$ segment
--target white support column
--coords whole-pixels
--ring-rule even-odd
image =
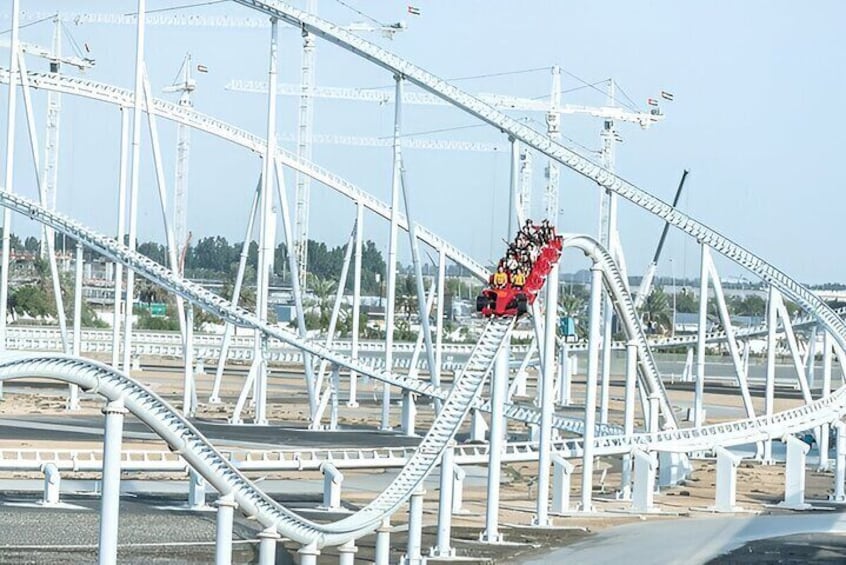
[[[833,351],[831,334],[827,331],[824,331],[823,342],[823,364],[822,387],[821,396],[824,398],[830,395],[831,391],[832,355]],[[818,437],[819,462],[818,471],[827,472],[831,469],[829,455],[830,435],[831,425],[822,425]]]
[[[83,266],[84,254],[84,249],[81,242],[77,240],[76,245],[74,288],[73,323],[72,353],[75,357],[79,357],[81,353],[82,299]],[[79,410],[79,386],[72,383],[69,387],[69,393],[68,410]]]
[[[135,73],[135,84],[133,102],[132,153],[130,180],[128,236],[127,246],[131,251],[135,251],[136,246],[141,159],[140,154],[144,59],[144,38],[146,15],[146,0],[138,0]],[[132,355],[131,349],[135,282],[135,275],[133,269],[126,269],[126,304],[124,310],[124,337],[122,366],[125,373],[130,374]]]
[[[396,268],[400,205],[401,167],[400,137],[401,133],[403,80],[402,76],[395,76],[395,103],[392,174],[391,211],[389,241],[387,257],[387,282],[385,316],[385,366],[387,371],[393,370],[393,341],[396,289]],[[390,410],[391,392],[389,383],[384,383],[383,390],[381,422],[381,430],[390,430]]]
[[[118,242],[125,243],[126,229],[126,203],[127,197],[126,188],[128,161],[129,131],[129,116],[127,107],[121,106],[121,140],[120,145],[118,210],[117,231]],[[114,299],[112,341],[112,367],[117,369],[121,360],[120,347],[121,305],[123,301],[123,264],[118,262],[114,268]],[[132,304],[128,300],[127,304]]]
[[[694,399],[694,427],[701,427],[705,424],[704,405],[705,353],[706,344],[705,340],[707,317],[708,293],[708,248],[703,242],[700,246],[701,255],[700,272],[699,314],[697,332],[696,364],[697,368]]]
[[[323,485],[323,501],[322,505],[325,510],[336,511],[341,508],[341,491],[344,475],[332,463],[327,461],[320,465],[320,470],[323,474],[324,478]]]
[[[297,553],[300,555],[300,565],[317,565],[318,559],[320,552],[315,541],[311,543],[301,546]]]
[[[363,214],[364,204],[359,199],[356,203],[356,221],[353,287],[352,322],[352,333],[351,356],[352,360],[358,360],[359,346],[360,323],[361,282],[362,270],[363,248]],[[357,372],[350,370],[349,383],[349,397],[347,407],[358,407],[357,394]]]
[[[647,431],[651,433],[657,433],[660,429],[659,425],[660,417],[660,397],[656,394],[650,394],[648,397],[648,408]]]
[[[548,527],[551,523],[548,513],[549,503],[549,486],[551,466],[551,445],[553,441],[552,419],[555,399],[554,386],[556,375],[557,312],[559,277],[559,269],[557,261],[551,268],[547,279],[546,290],[543,350],[543,362],[540,385],[541,413],[539,444],[538,448],[539,454],[536,510],[533,525],[543,527]]]
[[[103,410],[105,417],[105,424],[103,446],[101,501],[98,558],[100,565],[107,565],[116,563],[117,557],[117,545],[120,493],[121,457],[121,448],[124,418],[127,411],[122,400],[110,401]]]
[[[647,513],[655,510],[654,503],[655,479],[657,467],[657,456],[653,453],[636,449],[633,451],[634,465],[634,484],[632,496],[632,511],[637,512]]]
[[[390,523],[390,518],[383,518],[381,525],[377,528],[374,552],[374,565],[389,565],[390,559],[390,536],[392,529]]]
[[[189,469],[189,486],[188,507],[194,510],[198,510],[206,508],[206,481],[200,474],[193,469]]]
[[[216,503],[217,508],[215,547],[215,565],[230,565],[232,558],[232,533],[234,517],[234,511],[237,506],[233,494],[229,493],[220,497]]]
[[[403,561],[406,565],[422,565],[425,561],[421,554],[422,544],[423,501],[425,491],[421,486],[412,494],[409,503],[409,523],[408,528],[407,551],[405,558]]]
[[[552,454],[553,472],[553,487],[551,509],[552,513],[562,514],[570,511],[570,496],[571,478],[574,468],[572,464],[558,454]]]
[[[558,370],[558,396],[557,401],[560,406],[569,406],[572,401],[571,394],[572,382],[571,359],[570,360],[569,346],[566,341],[562,341],[559,351]]]
[[[715,449],[717,459],[716,470],[716,483],[715,504],[713,508],[714,512],[737,512],[743,510],[736,505],[736,495],[737,469],[743,458],[734,454],[722,447],[718,446]]]
[[[15,125],[18,70],[19,33],[20,17],[20,0],[11,0],[11,25],[9,79],[7,105],[5,171],[3,190],[11,194],[13,185],[14,173]],[[6,351],[10,253],[11,219],[11,209],[4,207],[2,217],[2,249],[0,253],[0,352]]]
[[[471,409],[471,418],[470,441],[474,443],[482,443],[486,441],[486,434],[488,427],[484,419],[482,411],[475,409]]]
[[[452,514],[458,514],[464,512],[463,505],[463,486],[466,476],[466,472],[457,465],[454,465],[453,487],[452,494]]]
[[[624,434],[628,439],[634,434],[635,401],[637,377],[637,342],[629,341],[626,346],[626,373],[624,407]],[[627,453],[622,456],[621,485],[619,499],[626,500],[631,500],[632,478],[632,453]]]
[[[485,529],[480,537],[482,541],[489,543],[501,543],[503,539],[498,527],[499,525],[501,466],[503,446],[506,433],[506,423],[504,415],[504,409],[509,373],[510,345],[505,342],[496,356],[491,384],[491,416],[488,459],[488,468]]]
[[[192,304],[187,303],[185,313],[185,335],[183,345],[184,366],[183,371],[183,414],[186,418],[193,417],[196,410],[196,406],[193,400],[196,396],[196,386],[193,372],[194,366],[193,354],[194,308]]]
[[[243,243],[241,249],[238,268],[234,285],[231,296],[231,303],[238,306],[249,253],[249,249],[253,236],[253,230],[258,208],[262,181],[260,177],[252,202]],[[233,324],[226,321],[222,338],[220,353],[211,392],[208,401],[213,404],[218,404],[222,402],[219,395],[221,383],[228,355],[232,334],[234,330]]]
[[[414,398],[414,394],[409,391],[403,391],[402,402],[401,423],[403,434],[407,436],[416,436],[415,429],[415,425],[417,409]]]
[[[764,404],[764,415],[770,423],[774,412],[774,397],[775,375],[776,351],[777,307],[776,288],[770,284],[768,291],[767,314],[767,340],[766,373]],[[772,454],[772,439],[768,438],[763,443],[762,464],[771,465],[774,461]]]
[[[778,505],[795,510],[809,509],[811,505],[804,503],[805,487],[805,469],[806,455],[810,448],[806,443],[791,435],[786,435],[782,439],[786,444],[787,450],[785,470],[785,491],[784,500]]]
[[[273,180],[276,149],[276,123],[278,48],[278,21],[271,17],[271,31],[269,57],[268,83],[269,87],[266,125],[267,143],[263,157],[263,168],[260,201],[258,259],[256,303],[256,313],[261,321],[267,321],[268,305],[269,281],[272,268],[275,240],[275,219],[273,207]],[[256,331],[254,342],[254,354],[253,363],[256,369],[255,382],[256,387],[255,404],[256,424],[266,424],[266,405],[267,371],[266,358],[263,354],[263,345]]]
[[[451,534],[451,526],[453,495],[454,469],[454,442],[452,442],[445,449],[442,455],[439,473],[439,494],[437,532],[436,545],[430,551],[431,557],[442,558],[451,558],[455,556],[455,550],[450,546]]]
[[[355,556],[358,550],[353,539],[339,546],[338,545],[339,559],[339,565],[354,565],[355,560]]]
[[[269,527],[258,533],[259,543],[259,554],[258,565],[275,565],[276,561],[276,549],[277,543],[281,538],[275,527]]]
[[[843,484],[846,482],[846,424],[838,420],[832,424],[836,435],[835,439],[836,443],[835,452],[834,479],[834,491],[830,499],[837,502],[846,502],[846,485]]]
[[[42,505],[49,506],[53,506],[58,505],[60,501],[61,479],[60,473],[56,465],[52,463],[42,465],[42,471],[44,475],[44,489],[42,501]]]
[[[601,279],[602,275],[600,267],[595,263],[591,268],[591,286],[589,324],[588,362],[586,384],[584,426],[584,447],[582,473],[581,512],[591,512],[593,508],[591,500],[592,492],[593,454],[593,445],[595,434],[596,412],[596,392],[598,375],[600,326],[602,289]]]
[[[443,337],[444,311],[446,294],[445,277],[447,259],[444,247],[442,245],[439,249],[439,254],[437,280],[436,294],[437,298],[436,307],[436,324],[435,347],[435,370],[437,378],[431,381],[440,383],[443,359]]]

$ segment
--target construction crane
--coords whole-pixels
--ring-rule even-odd
[[[312,153],[313,106],[315,69],[315,43],[313,35],[303,30],[303,46],[300,84],[296,91],[299,97],[297,153],[299,158],[310,161]],[[308,244],[308,232],[310,201],[310,176],[296,172],[294,247],[298,265],[299,283],[301,288],[306,288]],[[365,22],[355,22],[345,29],[357,32],[380,32],[389,39],[393,39],[395,34],[408,28],[405,23],[371,25]],[[313,14],[317,14],[317,0],[307,0],[307,11]]]
[[[58,176],[58,154],[60,130],[61,94],[53,91],[47,91],[47,104],[44,158],[42,176],[47,207],[52,210],[56,207]],[[62,23],[58,14],[53,13],[39,19],[52,19],[53,25],[52,50],[32,43],[20,42],[19,47],[23,53],[44,59],[49,62],[49,70],[52,74],[61,72],[61,65],[66,64],[76,68],[83,72],[93,67],[95,63],[93,58],[62,54]],[[42,259],[47,257],[47,246],[44,237],[52,237],[52,231],[42,232],[41,251]],[[6,40],[0,40],[0,47],[10,48],[10,43]]]
[[[651,292],[652,285],[657,269],[658,262],[669,230],[670,225],[666,223],[663,229],[654,256],[645,273],[640,285],[635,301],[635,308],[641,309],[645,303],[648,296]],[[673,202],[674,209],[678,205],[684,184],[689,172],[686,168],[680,180]]]
[[[177,244],[177,257],[184,257],[190,239],[187,230],[188,166],[190,150],[190,128],[180,122],[177,126],[177,152],[174,187],[174,203],[173,212],[174,240]],[[183,60],[178,79],[171,85],[162,90],[167,93],[181,93],[177,105],[188,108],[193,107],[191,95],[196,88],[196,80],[191,77],[192,59],[191,54],[187,53]],[[201,65],[198,69],[205,69]]]
[[[634,123],[645,129],[663,120],[664,116],[658,108],[648,111],[635,111],[617,106],[612,95],[607,105],[596,107],[560,103],[560,69],[557,65],[552,67],[552,91],[549,100],[526,98],[490,93],[480,93],[476,95],[479,99],[500,109],[530,112],[541,112],[545,114],[548,135],[556,139],[560,138],[560,116],[564,114],[579,114],[602,118],[610,126],[612,135],[617,139],[613,127],[614,121]],[[309,97],[370,102],[384,105],[394,103],[394,94],[392,90],[339,87],[312,87]],[[557,216],[558,165],[550,162],[546,167],[545,209],[547,217]],[[531,153],[521,150],[521,186],[519,197],[521,209],[527,217],[530,206]],[[402,97],[403,104],[442,106],[448,105],[444,100],[427,93],[404,91]],[[265,81],[231,80],[224,87],[231,91],[266,94],[269,89]],[[302,86],[292,84],[279,84],[276,89],[279,96],[302,96]],[[298,224],[301,241],[305,241],[302,224]],[[307,204],[307,199],[297,199],[298,206]]]
[[[488,93],[477,93],[477,98],[500,109],[562,114],[583,114],[595,117],[638,124],[645,129],[663,120],[665,115],[656,110],[648,112],[631,111],[617,106],[602,106],[596,107],[566,104],[553,109],[553,104],[544,100]],[[315,98],[362,101],[383,104],[393,103],[394,96],[392,91],[373,89],[346,87],[315,87],[312,93]],[[245,80],[231,80],[224,86],[227,90],[252,93],[267,93],[267,83],[263,81]],[[441,99],[427,93],[405,91],[402,98],[403,104],[420,105],[449,106]],[[280,96],[299,96],[301,87],[293,84],[278,84],[277,91]]]

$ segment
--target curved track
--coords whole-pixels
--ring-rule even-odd
[[[491,320],[423,442],[390,486],[363,510],[334,524],[320,525],[305,519],[272,501],[239,473],[190,425],[154,394],[122,374],[95,362],[60,356],[0,359],[0,380],[28,376],[41,376],[65,380],[112,399],[122,398],[130,410],[151,427],[222,493],[232,492],[243,511],[295,541],[320,545],[337,545],[375,528],[384,516],[392,514],[431,470],[479,395],[501,345],[507,340],[514,323],[512,319]],[[814,317],[833,337],[841,349],[846,348],[846,323],[811,291],[729,239],[628,182],[429,73],[332,24],[279,2],[234,0],[311,32],[403,77],[543,153],[673,225],[769,282]],[[20,197],[2,191],[0,203],[59,230],[235,325],[248,325],[301,350],[407,390],[443,398],[441,390],[413,379],[371,369],[296,335],[264,324],[249,312],[233,306],[225,300],[174,275],[171,271],[131,252],[123,246]],[[598,437],[594,442],[597,454],[624,454],[635,449],[685,452],[767,439],[832,422],[846,412],[846,385],[829,396],[777,415],[690,429],[675,429],[629,436]],[[631,339],[638,341],[640,373],[647,388],[664,391],[628,293],[608,254],[588,238],[573,238],[573,245],[592,249],[594,260],[603,265],[604,277]],[[583,450],[582,440],[569,440],[555,445],[566,455],[577,455]],[[303,164],[280,154],[279,161],[298,170]],[[349,197],[360,201],[373,200],[364,193]],[[323,182],[314,172],[302,171]],[[666,405],[665,418],[673,417]]]

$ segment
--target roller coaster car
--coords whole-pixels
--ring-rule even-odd
[[[484,289],[481,294],[476,298],[476,310],[486,317],[490,317],[494,315],[501,316],[517,316],[528,312],[529,299],[527,294],[521,289],[517,289],[509,284],[504,288],[492,288]]]
[[[483,290],[476,300],[476,311],[487,317],[496,316],[517,316],[527,313],[537,294],[543,286],[552,267],[558,260],[561,254],[563,241],[561,236],[557,235],[540,250],[537,258],[532,265],[524,286],[520,287],[513,287],[509,281],[504,287],[498,288],[492,286]]]

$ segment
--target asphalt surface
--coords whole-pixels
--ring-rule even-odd
[[[625,525],[606,530],[586,540],[552,552],[540,558],[523,561],[524,565],[547,565],[551,563],[588,563],[592,565],[617,565],[621,563],[636,563],[640,565],[688,565],[701,564],[755,540],[813,532],[846,533],[846,513],[839,510],[819,513],[771,516],[739,516],[676,520],[669,521],[659,520]]]
[[[311,431],[303,427],[272,425],[262,426],[246,424],[236,426],[202,419],[192,419],[192,423],[211,441],[217,445],[237,445],[246,447],[269,448],[293,447],[298,448],[389,447],[415,446],[420,438],[407,437],[398,433],[378,431],[368,428],[352,428],[335,431]],[[38,415],[28,414],[0,419],[0,439],[71,441],[87,441],[103,437],[103,417],[56,415]],[[159,438],[147,426],[135,418],[128,416],[124,426],[124,439],[151,440]]]

